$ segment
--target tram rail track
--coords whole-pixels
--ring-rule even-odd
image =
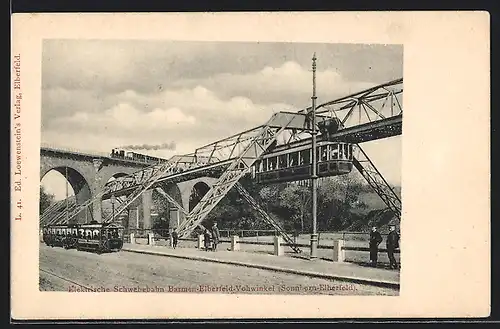
[[[86,290],[92,291],[93,288],[90,287],[79,283],[70,279],[64,277],[54,273],[54,272],[39,268],[39,271],[49,275],[65,282],[85,289]]]

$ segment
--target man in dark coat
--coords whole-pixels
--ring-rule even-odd
[[[382,240],[381,234],[378,232],[376,226],[372,227],[372,231],[370,233],[370,242],[369,240],[370,256],[371,266],[375,267],[377,266],[378,256],[378,247]]]
[[[176,228],[174,228],[172,232],[172,245],[174,249],[175,249],[178,243],[178,234],[176,230]]]
[[[212,251],[216,251],[217,245],[219,242],[220,238],[220,234],[217,226],[217,222],[214,222],[212,228],[211,227],[212,239]]]
[[[209,252],[210,245],[212,238],[212,236],[211,231],[210,231],[207,229],[205,229],[204,234],[204,241],[205,251]]]
[[[394,251],[399,248],[399,235],[396,231],[395,229],[395,225],[391,225],[390,228],[390,232],[387,238],[386,244],[387,248],[388,255],[390,262],[390,268],[393,269],[397,269],[398,265],[394,256]]]

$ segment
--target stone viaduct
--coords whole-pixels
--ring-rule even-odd
[[[41,147],[40,156],[40,182],[49,171],[54,170],[66,177],[74,192],[78,205],[92,198],[102,190],[104,185],[111,179],[130,174],[152,164],[124,158],[118,158],[103,154],[93,154],[47,147]],[[199,199],[212,185],[217,180],[208,176],[187,181],[160,186],[163,190],[171,196],[186,210],[191,210]],[[145,229],[151,228],[152,222],[151,218],[154,214],[152,194],[154,190],[147,190],[137,200],[130,205],[129,209],[135,210],[137,218],[141,218],[141,226]],[[101,200],[94,203],[91,211],[81,212],[77,217],[76,222],[81,223],[90,222],[91,220],[102,221],[103,213],[103,203],[110,200]],[[163,218],[170,221],[170,227],[176,227],[185,216],[165,199],[163,200],[168,208],[168,218]]]

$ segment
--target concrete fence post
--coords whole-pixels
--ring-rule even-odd
[[[134,233],[130,233],[130,244],[135,244],[135,235]]]
[[[148,233],[148,245],[153,245],[155,244],[154,237],[154,233]]]
[[[43,242],[44,241],[43,236],[43,230],[40,230],[40,235],[39,233],[40,238],[40,242]]]
[[[169,239],[168,237],[169,241],[169,245],[172,249],[173,247],[173,240],[172,235],[169,235]]]
[[[345,250],[343,250],[344,244],[344,240],[338,239],[340,240],[334,240],[333,251],[333,261],[336,262],[344,262],[345,260]]]
[[[231,251],[236,251],[240,250],[239,237],[239,236],[234,235],[236,236],[231,236]]]
[[[202,234],[198,235],[198,242],[197,246],[199,250],[200,249],[201,250],[204,246],[204,236],[205,235]]]
[[[284,254],[284,249],[282,243],[282,237],[280,236],[274,236],[274,255],[279,256],[285,255]]]

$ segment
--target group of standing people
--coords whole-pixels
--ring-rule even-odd
[[[213,222],[213,226],[209,229],[205,229],[204,234],[204,241],[205,251],[216,251],[220,238],[220,234],[219,230],[217,226],[217,222]]]
[[[217,249],[217,245],[219,244],[220,236],[219,228],[217,226],[217,222],[213,222],[211,229],[205,229],[205,233],[204,231],[203,234],[205,242],[205,251],[216,251]],[[177,248],[177,244],[179,241],[179,235],[176,228],[175,227],[172,231],[172,246],[174,249]]]
[[[205,229],[204,234],[204,241],[205,251],[216,251],[220,238],[220,234],[219,230],[217,226],[217,222],[213,222],[213,226],[209,229]],[[179,237],[175,227],[171,233],[172,243],[172,247],[175,249],[177,246]]]
[[[386,242],[386,246],[389,259],[391,269],[398,269],[398,264],[394,256],[395,250],[399,248],[399,234],[396,232],[395,225],[390,225],[390,232],[387,237]],[[378,232],[376,227],[372,227],[372,231],[370,233],[370,242],[369,240],[370,256],[371,266],[376,268],[378,260],[378,245],[383,241],[381,234]]]

